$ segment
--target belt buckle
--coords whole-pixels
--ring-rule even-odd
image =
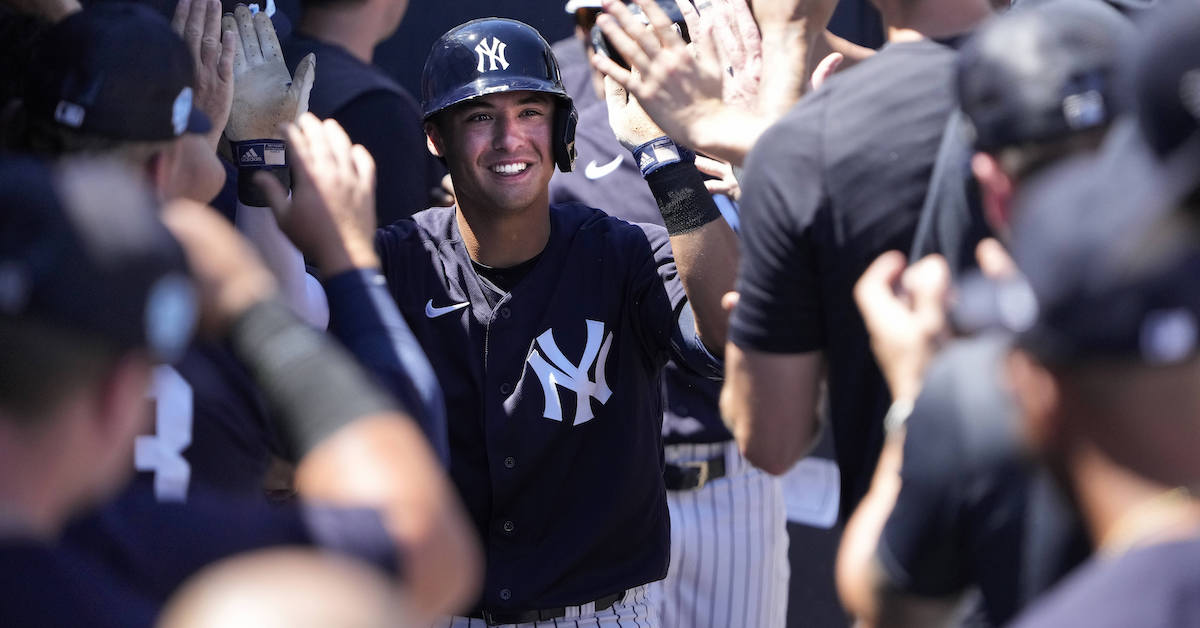
[[[699,489],[705,486],[709,478],[709,461],[703,460],[701,461],[692,461],[677,463],[677,466],[689,469],[695,469],[697,473],[697,482],[694,489]]]

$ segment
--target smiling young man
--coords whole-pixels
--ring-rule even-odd
[[[721,365],[708,349],[724,346],[725,317],[718,299],[731,286],[737,256],[735,235],[720,218],[687,151],[676,146],[615,88],[607,96],[621,143],[633,151],[662,210],[667,229],[629,224],[581,204],[549,204],[548,183],[555,169],[572,168],[575,113],[549,46],[533,27],[510,20],[494,18],[469,22],[447,32],[434,46],[423,73],[422,103],[430,149],[448,164],[457,195],[456,207],[430,209],[373,233],[371,218],[340,207],[327,208],[340,228],[322,233],[322,256],[340,255],[360,267],[381,266],[392,294],[434,366],[447,403],[452,477],[486,546],[486,590],[470,614],[450,619],[450,625],[616,625],[617,621],[657,626],[657,613],[646,584],[664,577],[668,561],[669,529],[663,477],[659,372],[668,358],[702,374],[718,376]],[[289,135],[298,146],[314,146],[316,158],[338,162],[361,151],[342,136],[332,143],[315,118],[305,116]],[[673,33],[668,22],[645,36]]]

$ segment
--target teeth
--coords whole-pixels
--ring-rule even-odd
[[[504,164],[491,167],[493,171],[499,174],[506,175],[511,175],[519,173],[525,170],[529,165],[525,163],[513,163],[509,164]]]

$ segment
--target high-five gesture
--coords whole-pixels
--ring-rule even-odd
[[[205,113],[212,124],[212,128],[205,137],[215,151],[229,117],[233,101],[234,89],[233,67],[235,30],[222,34],[221,9],[220,0],[179,0],[172,21],[172,29],[183,38],[192,55],[195,81],[194,106]]]
[[[263,187],[285,233],[328,277],[352,268],[379,267],[373,244],[375,224],[375,166],[372,157],[361,145],[352,145],[344,130],[332,119],[322,122],[310,113],[304,113],[297,123],[286,126],[292,172],[293,195],[290,202],[282,185],[270,175],[260,174],[254,179]]]
[[[225,34],[233,34],[233,64],[234,84],[233,107],[225,133],[228,139],[235,142],[254,139],[277,138],[281,125],[293,122],[308,109],[308,99],[315,76],[315,55],[309,54],[297,65],[294,81],[287,69],[278,39],[270,19],[264,12],[252,13],[245,5],[239,5],[232,15],[227,14],[221,19]]]

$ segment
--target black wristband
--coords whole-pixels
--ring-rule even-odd
[[[701,174],[691,162],[677,162],[659,168],[646,176],[646,180],[656,201],[669,235],[677,235],[694,230],[722,217],[719,209],[706,188]]]
[[[258,171],[268,171],[279,180],[285,189],[290,189],[290,173],[286,161],[285,143],[281,140],[271,139],[256,139],[236,142],[230,142],[235,163],[238,169],[238,201],[247,206],[265,207],[269,205],[266,195],[253,179]]]
[[[282,303],[267,301],[255,305],[239,317],[232,327],[230,337],[234,353],[247,368],[267,399],[286,444],[298,460],[338,429],[368,415],[394,411],[397,406],[384,391],[380,390],[346,350],[322,333],[304,324]]]

